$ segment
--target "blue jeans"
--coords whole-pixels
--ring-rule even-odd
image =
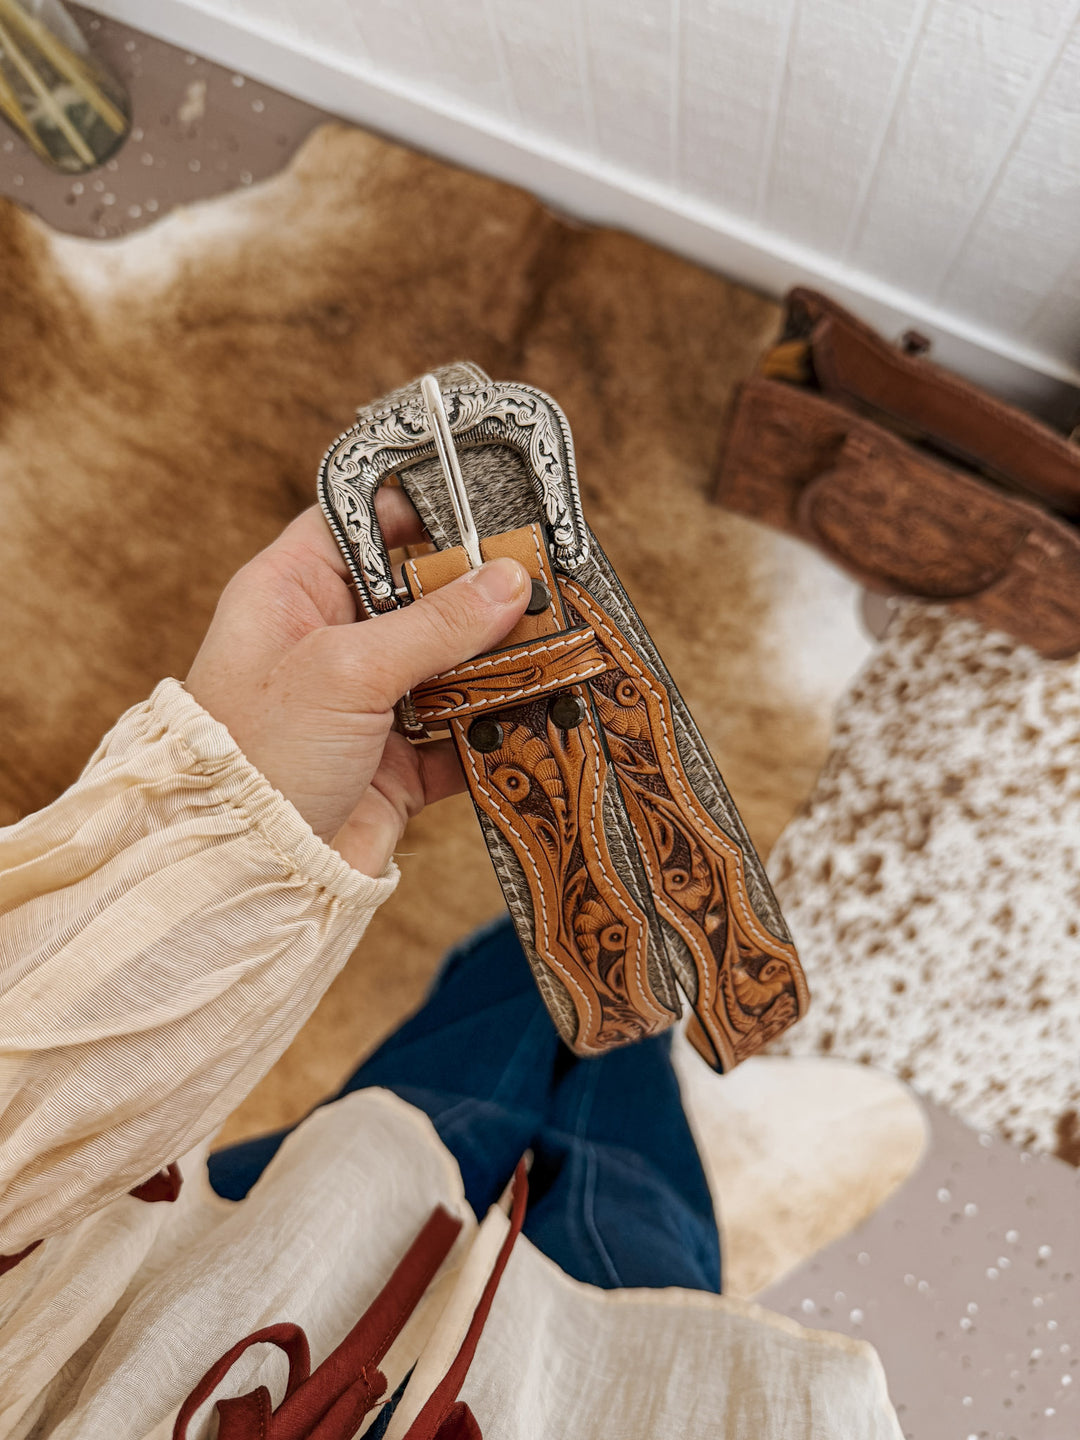
[[[523,1151],[534,1153],[524,1234],[573,1278],[605,1288],[677,1286],[715,1292],[720,1290],[719,1239],[709,1189],[684,1112],[670,1057],[670,1036],[661,1036],[591,1059],[578,1059],[560,1042],[507,917],[474,935],[451,953],[424,1006],[358,1069],[335,1098],[372,1085],[387,1088],[426,1113],[460,1167],[469,1204],[480,1217],[503,1191]],[[246,1195],[289,1131],[238,1144],[209,1156],[210,1181],[217,1194],[236,1201]]]

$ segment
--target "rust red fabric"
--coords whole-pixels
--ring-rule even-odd
[[[269,1393],[263,1385],[243,1396],[218,1401],[219,1440],[350,1440],[362,1419],[385,1392],[387,1382],[378,1366],[449,1252],[463,1223],[440,1206],[435,1210],[379,1295],[345,1338],[312,1374],[308,1341],[302,1328],[289,1322],[268,1326],[240,1340],[211,1366],[183,1404],[174,1425],[173,1440],[187,1440],[187,1428],[194,1413],[212,1395],[241,1355],[254,1344],[270,1343],[283,1350],[288,1358],[289,1376],[284,1399],[276,1411],[272,1411]]]
[[[471,1364],[500,1282],[514,1245],[522,1229],[528,1196],[528,1183],[524,1160],[521,1160],[515,1173],[510,1226],[460,1349],[443,1379],[432,1393],[408,1433],[407,1440],[461,1440],[473,1436],[481,1440],[479,1429],[467,1407],[456,1405],[457,1397]]]
[[[308,1340],[301,1326],[286,1322],[267,1326],[238,1341],[210,1367],[181,1407],[174,1426],[173,1440],[186,1440],[192,1417],[225,1379],[233,1365],[254,1344],[274,1344],[288,1356],[289,1375],[284,1399],[275,1411],[267,1387],[218,1401],[219,1440],[351,1440],[363,1419],[384,1394],[388,1383],[378,1366],[431,1283],[459,1234],[463,1223],[440,1206],[432,1214],[376,1299],[338,1347],[312,1373]],[[410,1429],[409,1440],[482,1440],[480,1429],[468,1406],[457,1400],[512,1249],[523,1225],[528,1189],[524,1161],[515,1172],[510,1228],[456,1357]]]
[[[173,1162],[169,1165],[129,1192],[132,1197],[148,1203],[173,1202],[177,1199],[183,1184],[183,1178],[177,1163]]]
[[[0,1256],[0,1277],[16,1267],[20,1262],[41,1245],[42,1241],[38,1240],[32,1243],[16,1254]]]
[[[183,1178],[177,1163],[174,1162],[129,1192],[132,1197],[148,1203],[172,1202],[177,1199],[183,1184]],[[0,1255],[0,1277],[13,1269],[44,1242],[37,1240],[14,1255]]]

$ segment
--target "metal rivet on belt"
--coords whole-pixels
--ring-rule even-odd
[[[525,612],[529,615],[536,615],[541,613],[551,605],[551,592],[543,580],[533,579],[531,583],[531,596]]]
[[[468,742],[475,749],[481,753],[490,753],[500,748],[504,740],[504,731],[502,726],[495,720],[488,718],[481,718],[474,721],[468,732]]]
[[[586,707],[585,701],[579,696],[571,693],[564,693],[555,697],[550,706],[549,712],[551,720],[561,729],[568,730],[575,728],[581,724],[585,717]]]

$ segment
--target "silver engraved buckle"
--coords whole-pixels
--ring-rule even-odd
[[[384,479],[426,458],[439,457],[451,496],[461,539],[472,566],[480,563],[479,540],[457,455],[459,449],[489,445],[510,447],[524,460],[536,494],[555,569],[570,575],[587,560],[590,539],[583,519],[570,430],[563,413],[549,396],[528,385],[487,382],[441,388],[435,375],[425,375],[419,393],[361,419],[332,444],[320,464],[318,487],[320,506],[344,556],[362,613],[371,618],[407,603],[407,597],[396,589],[391,561],[377,519],[373,500]]]

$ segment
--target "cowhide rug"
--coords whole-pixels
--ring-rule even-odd
[[[788,1053],[832,1055],[883,1067],[976,1127],[1080,1166],[1080,657],[1055,661],[944,608],[903,604],[880,649],[840,704],[829,760],[804,812],[787,827],[769,866],[817,997],[809,1015],[781,1044]]]
[[[498,378],[521,378],[553,392],[567,412],[576,438],[586,511],[684,690],[760,848],[766,851],[811,787],[826,752],[832,705],[869,648],[856,626],[853,588],[806,549],[719,510],[707,501],[728,396],[776,327],[776,305],[624,234],[572,227],[523,193],[350,129],[318,130],[283,175],[263,186],[181,212],[122,242],[87,242],[53,234],[9,202],[0,202],[0,676],[0,824],[47,804],[75,777],[103,731],[164,674],[184,675],[225,579],[312,498],[316,461],[358,405],[449,359],[472,358]],[[418,1001],[445,948],[500,907],[499,893],[468,801],[460,798],[423,815],[402,844],[403,882],[300,1037],[228,1125],[227,1140],[293,1122],[330,1090]],[[760,1184],[730,1275],[745,1294],[865,1212],[911,1167],[923,1142],[913,1101],[878,1086],[884,1130],[898,1137],[887,1160],[847,1131],[867,1178],[854,1209],[817,1189],[795,1224],[776,1217],[770,1260],[752,1252],[754,1231],[770,1224]],[[763,1134],[841,1134],[853,1087],[847,1067],[800,1105],[798,1079],[764,1085]],[[754,1069],[742,1079],[696,1081],[712,1143],[755,1129]]]

